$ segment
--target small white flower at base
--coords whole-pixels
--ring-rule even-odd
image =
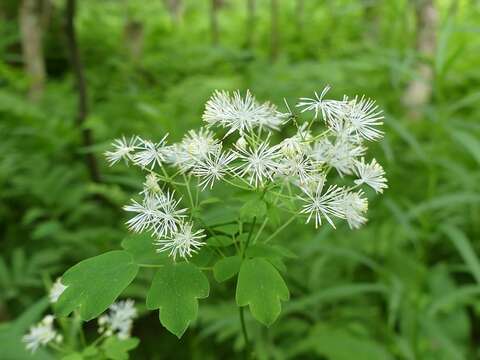
[[[65,290],[68,287],[61,283],[61,278],[57,278],[57,279],[50,289],[49,296],[50,303],[56,303],[61,295]]]
[[[99,332],[108,336],[116,335],[120,339],[124,340],[130,337],[133,324],[133,319],[137,318],[137,312],[134,301],[130,299],[119,301],[113,304],[109,308],[109,313],[101,316],[98,318]]]
[[[322,216],[326,219],[333,228],[336,228],[330,216],[335,216],[339,218],[345,218],[344,212],[342,208],[342,200],[345,189],[332,185],[322,194],[324,184],[320,183],[314,192],[304,191],[306,198],[301,197],[301,200],[306,202],[299,213],[308,214],[307,222],[308,224],[313,216],[315,219],[315,227],[317,228],[322,225]]]
[[[161,252],[168,251],[175,261],[178,256],[185,259],[192,256],[204,243],[202,240],[205,236],[203,228],[195,232],[192,231],[193,225],[190,223],[183,223],[180,227],[179,231],[170,238],[156,240],[154,243],[157,247],[157,252]]]
[[[113,141],[112,145],[114,149],[113,151],[106,151],[104,154],[108,161],[110,166],[114,165],[118,162],[123,159],[126,163],[133,160],[133,154],[138,148],[138,139],[135,135],[128,140],[124,137],[117,139]]]
[[[37,324],[31,327],[28,333],[22,337],[22,342],[25,343],[26,349],[34,353],[39,347],[44,346],[53,341],[60,342],[62,338],[55,330],[53,326],[54,319],[54,315],[47,315]]]
[[[384,189],[388,188],[387,181],[385,177],[384,178],[385,172],[381,165],[380,166],[374,158],[369,164],[365,163],[364,158],[361,158],[361,160],[356,162],[356,174],[359,178],[353,181],[356,185],[366,184],[372,188],[378,193],[383,193]]]

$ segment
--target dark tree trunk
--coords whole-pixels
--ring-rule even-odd
[[[67,41],[69,55],[73,72],[75,77],[78,99],[78,110],[76,119],[76,123],[82,135],[82,145],[87,148],[88,151],[85,156],[86,165],[91,179],[95,182],[100,182],[101,179],[97,163],[94,154],[89,151],[94,142],[92,133],[90,129],[83,127],[88,114],[87,89],[85,78],[83,63],[82,63],[78,46],[76,33],[74,24],[76,8],[76,0],[67,0],[65,21],[65,30]]]
[[[19,9],[19,21],[21,36],[21,40],[23,59],[25,69],[30,81],[29,98],[34,101],[39,100],[42,96],[46,79],[46,73],[42,39],[43,37],[43,24],[44,20],[43,13],[44,8],[43,1],[37,0],[22,0]]]
[[[278,0],[271,0],[271,24],[270,55],[271,62],[275,62],[278,57],[279,49],[279,38],[278,15]]]

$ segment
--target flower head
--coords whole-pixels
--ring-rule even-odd
[[[300,213],[309,214],[306,223],[308,223],[313,216],[315,219],[315,227],[322,225],[322,217],[324,217],[330,224],[333,228],[336,228],[330,216],[335,216],[341,218],[345,218],[345,216],[342,207],[342,200],[345,189],[332,185],[323,193],[324,182],[320,182],[315,191],[304,191],[306,198],[301,197],[300,199],[306,202]]]
[[[313,158],[320,163],[329,165],[336,169],[338,173],[342,176],[346,174],[348,175],[352,174],[355,166],[355,162],[357,158],[365,153],[366,148],[361,145],[351,142],[344,138],[337,138],[333,144],[328,138],[324,138],[315,143],[312,153]]]
[[[244,97],[241,96],[239,91],[234,91],[232,96],[229,92],[223,91],[216,91],[208,101],[203,116],[203,120],[210,126],[217,125],[228,129],[226,136],[234,132],[238,131],[241,136],[257,127],[273,130],[278,130],[280,126],[284,123],[289,114],[279,113],[273,104],[267,102],[262,104],[258,103],[248,89]]]
[[[249,178],[249,183],[256,187],[261,186],[268,180],[272,181],[278,169],[279,165],[277,161],[280,155],[278,147],[270,147],[267,139],[267,141],[261,143],[255,148],[248,148],[244,149],[237,147],[235,153],[242,162],[242,164],[236,169],[240,177],[247,175]]]
[[[190,130],[184,137],[181,143],[175,145],[167,150],[169,161],[170,163],[180,168],[184,172],[189,172],[197,164],[221,149],[221,145],[219,141],[215,139],[213,133],[205,128],[202,128],[198,131]]]
[[[380,139],[383,135],[383,132],[376,127],[383,125],[383,116],[381,111],[373,100],[363,97],[360,98],[357,97],[348,103],[348,119],[351,125],[352,130],[354,134],[361,138],[372,141]]]
[[[278,166],[278,175],[282,176],[295,182],[298,182],[299,186],[301,186],[307,183],[311,182],[318,170],[319,164],[314,160],[308,156],[302,155],[298,155],[293,157],[287,157],[282,159]]]
[[[181,199],[177,200],[174,199],[174,193],[166,192],[167,193],[155,194],[150,196],[146,196],[141,204],[132,199],[132,204],[124,207],[124,210],[136,213],[134,217],[126,222],[131,231],[140,232],[148,229],[158,236],[168,236],[176,232],[179,224],[185,216],[186,209],[177,209]]]
[[[53,341],[60,342],[62,341],[62,337],[56,331],[53,326],[54,319],[54,315],[47,315],[37,324],[31,327],[28,333],[22,337],[22,341],[25,343],[26,349],[34,353],[40,346],[44,346]]]
[[[137,165],[145,168],[149,166],[153,169],[156,164],[160,166],[163,161],[165,161],[165,141],[168,135],[167,133],[159,142],[155,143],[149,140],[139,139],[139,144],[137,148],[137,152],[133,156],[133,162]]]
[[[104,153],[110,166],[111,166],[123,159],[127,163],[133,159],[133,153],[138,149],[138,145],[139,139],[135,135],[128,140],[124,137],[114,140],[112,144],[113,148],[113,151],[107,151]]]
[[[137,312],[134,301],[129,299],[123,301],[119,301],[113,304],[109,308],[109,313],[101,316],[98,320],[99,328],[99,333],[104,333],[108,336],[116,334],[119,339],[126,339],[130,337],[133,321],[137,316]]]
[[[61,281],[61,278],[58,278],[52,286],[49,293],[49,299],[51,303],[56,303],[60,297],[67,287],[68,286],[63,285]]]
[[[366,184],[372,188],[378,193],[382,193],[385,188],[388,188],[387,181],[385,177],[385,172],[381,165],[377,163],[376,159],[372,159],[371,163],[365,163],[364,158],[361,158],[361,160],[356,162],[355,167],[355,172],[358,177],[354,182],[359,185],[360,184]]]
[[[345,217],[351,229],[357,229],[361,227],[368,219],[364,216],[368,209],[368,203],[367,199],[363,197],[365,193],[361,190],[357,192],[345,192],[342,201],[343,209]]]
[[[194,226],[190,223],[182,223],[179,228],[179,231],[170,238],[159,239],[154,242],[157,247],[157,252],[161,252],[168,251],[170,256],[175,260],[177,256],[186,259],[191,256],[205,243],[201,241],[205,236],[203,228],[195,232],[191,230]]]
[[[209,186],[212,189],[214,182],[222,179],[230,172],[229,164],[236,158],[235,154],[230,152],[226,153],[219,150],[217,151],[207,156],[207,157],[200,161],[193,167],[192,174],[200,178],[199,185],[204,189]]]
[[[345,103],[343,101],[323,99],[331,87],[327,85],[322,91],[319,96],[315,91],[315,98],[300,98],[300,102],[295,106],[302,108],[301,112],[310,111],[314,111],[315,120],[320,112],[324,121],[328,123],[332,122],[342,115],[344,108]]]

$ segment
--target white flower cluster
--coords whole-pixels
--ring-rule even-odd
[[[119,301],[113,304],[109,308],[109,313],[98,318],[99,329],[99,333],[105,333],[106,336],[116,335],[120,339],[126,339],[130,337],[133,323],[133,319],[137,317],[137,311],[133,300],[128,299],[123,301]]]
[[[32,353],[36,351],[39,347],[44,346],[52,342],[60,343],[62,340],[62,336],[57,333],[53,325],[54,319],[54,315],[47,315],[37,324],[32,326],[27,334],[23,336],[22,340],[25,344],[27,350],[32,352]]]
[[[135,214],[126,224],[135,232],[150,231],[155,237],[154,245],[158,246],[158,251],[167,251],[174,259],[178,256],[186,259],[202,246],[205,235],[202,229],[194,231],[194,225],[188,217],[186,208],[180,208],[181,199],[175,199],[175,186],[186,186],[189,193],[190,179],[194,178],[201,189],[211,189],[216,182],[223,181],[233,186],[254,190],[259,188],[273,192],[282,200],[287,199],[291,202],[302,201],[298,209],[298,214],[305,214],[307,223],[314,218],[316,227],[321,226],[323,218],[334,227],[333,218],[345,219],[351,228],[357,228],[366,222],[367,200],[361,186],[365,184],[381,194],[387,186],[384,169],[373,159],[367,163],[364,158],[367,150],[367,142],[378,140],[384,135],[379,128],[383,123],[383,116],[374,101],[364,97],[344,98],[340,100],[324,99],[330,87],[326,87],[320,94],[315,93],[315,98],[301,98],[297,106],[302,112],[313,111],[313,119],[300,124],[298,118],[292,112],[282,113],[271,103],[259,103],[248,90],[243,98],[238,90],[234,92],[216,91],[208,101],[203,116],[206,126],[196,131],[190,130],[179,143],[168,145],[165,136],[157,143],[137,137],[116,139],[113,144],[113,150],[104,153],[112,165],[122,160],[137,165],[148,172],[140,202],[134,201],[123,209]],[[326,183],[333,168],[340,177],[354,176],[353,184],[349,187]],[[274,144],[273,132],[281,130],[290,121],[296,128],[296,133]],[[212,128],[219,128],[224,135],[217,137]],[[185,184],[175,181],[180,175],[185,179]]]

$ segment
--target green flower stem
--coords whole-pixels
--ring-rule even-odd
[[[239,311],[241,326],[245,344],[245,358],[248,359],[249,357],[250,350],[250,346],[249,339],[244,317],[244,307],[239,307]],[[244,259],[246,254],[246,251],[249,245],[254,229],[256,222],[256,217],[254,217],[251,226],[247,240],[244,247],[243,246],[242,255],[242,259]]]
[[[280,232],[284,229],[292,222],[297,218],[298,214],[294,214],[288,221],[283,224],[269,237],[265,240],[265,243],[267,243],[277,236]]]
[[[239,312],[241,325],[242,333],[244,338],[245,346],[245,359],[247,359],[249,358],[250,350],[250,344],[248,334],[246,327],[244,316],[244,307],[239,307]]]
[[[242,258],[245,258],[246,251],[248,247],[253,234],[254,229],[256,222],[256,217],[253,217],[253,219],[247,240],[244,247],[243,248],[242,254]]]
[[[192,194],[190,188],[190,183],[189,178],[188,180],[186,176],[184,173],[182,174],[185,184],[186,189],[187,187],[187,191],[191,205],[191,208],[194,209],[195,209],[195,207]]]
[[[265,218],[262,224],[253,241],[253,244],[255,244],[262,233],[264,228],[266,225],[269,219],[270,218],[266,217]]]
[[[66,353],[67,351],[68,350],[64,349],[53,342],[49,342],[48,345],[48,347],[52,348],[52,349],[61,353]]]

